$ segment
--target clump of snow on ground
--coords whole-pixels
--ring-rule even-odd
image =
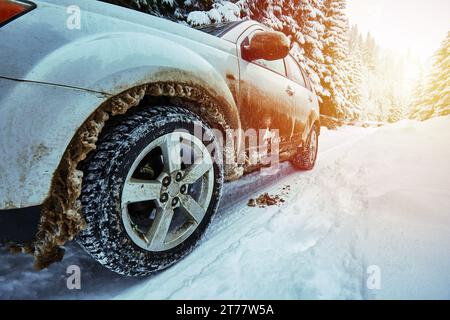
[[[53,298],[186,299],[329,299],[365,299],[450,298],[450,202],[450,116],[423,122],[405,121],[378,129],[347,127],[334,131],[324,129],[320,140],[321,150],[317,166],[312,172],[297,172],[285,164],[276,178],[254,174],[226,187],[225,205],[197,249],[182,261],[169,269],[154,276],[142,279],[123,278],[103,269],[74,246],[68,247],[69,255],[62,262],[41,273],[31,272],[31,258],[24,256],[12,256],[2,250],[0,270],[0,298]],[[282,207],[252,208],[246,206],[248,199],[264,192],[280,194],[287,185],[290,190]],[[68,291],[65,286],[65,268],[71,264],[80,264],[82,272],[82,291]],[[374,268],[380,271],[380,289],[367,286],[368,272]],[[271,180],[271,186],[243,196],[239,193],[256,185],[260,187],[265,178]]]

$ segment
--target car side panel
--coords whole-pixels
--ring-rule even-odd
[[[242,127],[246,130],[249,129],[254,129],[258,130],[263,129],[278,130],[283,143],[289,142],[292,134],[292,104],[291,98],[286,94],[287,80],[283,76],[252,63],[242,61],[241,74],[241,88],[240,111]]]
[[[246,61],[240,57],[240,47],[242,42],[247,36],[262,27],[253,27],[245,31],[240,37],[238,41],[237,46],[239,56],[240,74],[240,89],[239,108],[243,130],[253,129],[258,130],[278,130],[281,139],[282,147],[289,143],[292,134],[293,126],[293,111],[292,98],[288,95],[287,90],[289,84],[286,77],[273,71],[267,69],[253,62]]]
[[[294,106],[295,122],[293,140],[297,145],[302,142],[299,140],[303,137],[303,133],[308,130],[307,126],[308,122],[309,112],[311,108],[308,98],[309,98],[309,90],[293,81],[291,81],[293,87],[295,92],[294,99]]]
[[[27,207],[41,204],[48,194],[53,173],[58,165],[66,148],[80,124],[85,119],[92,113],[92,106],[98,106],[108,98],[104,95],[70,88],[66,88],[50,85],[0,79],[0,210]]]

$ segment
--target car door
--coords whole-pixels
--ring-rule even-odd
[[[309,82],[306,78],[299,65],[291,55],[288,55],[285,59],[287,75],[291,84],[290,84],[293,89],[293,103],[294,109],[293,114],[294,120],[293,137],[292,141],[298,145],[301,143],[301,138],[306,128],[308,119],[309,113],[313,108],[314,96],[311,90]]]
[[[293,109],[291,89],[287,81],[284,60],[269,61],[263,60],[247,61],[242,58],[241,50],[242,46],[248,44],[253,34],[264,29],[257,27],[252,27],[243,33],[237,41],[240,73],[240,84],[239,107],[241,119],[241,123],[244,130],[252,129],[261,130],[278,130],[281,139],[280,147],[281,151],[290,141],[293,129],[293,119],[292,115]],[[263,142],[259,140],[259,145]]]

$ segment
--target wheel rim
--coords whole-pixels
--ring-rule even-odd
[[[310,161],[312,165],[315,161],[317,150],[317,134],[315,130],[313,128],[311,135],[310,142],[309,151]]]
[[[184,242],[195,231],[202,221],[211,201],[214,185],[214,171],[212,158],[202,141],[189,133],[175,132],[164,135],[158,138],[151,143],[141,152],[132,165],[123,186],[121,201],[122,219],[126,232],[134,243],[145,250],[159,252],[169,250]],[[151,178],[138,176],[150,172]],[[155,169],[159,166],[159,171]],[[162,162],[155,165],[158,161]]]

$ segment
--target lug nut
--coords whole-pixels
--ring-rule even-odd
[[[160,197],[160,202],[164,203],[167,202],[169,197],[167,193],[163,193]]]
[[[174,206],[178,205],[179,201],[179,199],[177,198],[173,198],[172,202],[172,206]]]
[[[164,187],[168,187],[171,183],[171,179],[170,176],[166,176],[165,178],[164,176],[162,183]]]
[[[187,192],[187,186],[186,185],[182,185],[180,189],[180,191],[183,195],[184,194]]]
[[[183,176],[181,172],[178,172],[176,175],[176,179],[178,182],[182,180]]]

